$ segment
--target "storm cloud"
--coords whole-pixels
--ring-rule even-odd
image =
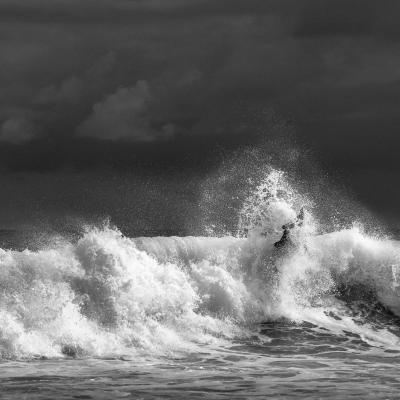
[[[4,171],[45,171],[69,168],[87,169],[130,168],[177,168],[207,165],[216,148],[236,148],[270,137],[294,134],[294,140],[314,153],[316,158],[328,169],[342,172],[356,188],[362,199],[379,211],[385,206],[371,194],[370,186],[400,178],[398,100],[400,93],[399,23],[400,5],[395,1],[361,1],[229,0],[159,0],[137,1],[115,0],[80,1],[74,0],[2,0],[0,6],[0,165]],[[393,214],[400,198],[400,190],[390,190],[389,212]],[[292,128],[272,129],[271,114],[287,122]]]

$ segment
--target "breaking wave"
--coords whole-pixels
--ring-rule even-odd
[[[244,201],[239,215],[237,235],[221,237],[177,237],[127,238],[117,229],[109,226],[89,229],[76,241],[68,241],[37,251],[0,249],[0,353],[3,358],[85,356],[159,356],[197,350],[203,345],[216,346],[225,345],[235,339],[254,335],[260,322],[283,318],[296,322],[307,321],[319,328],[331,330],[339,334],[350,330],[372,345],[398,347],[400,340],[388,320],[400,315],[400,242],[368,235],[359,225],[320,235],[321,222],[312,215],[313,203],[295,191],[287,182],[282,172],[272,170]],[[295,218],[301,206],[306,208],[304,224],[291,232],[293,245],[287,249],[276,249],[272,244],[280,238],[282,224]],[[372,310],[386,318],[382,324],[371,314]]]

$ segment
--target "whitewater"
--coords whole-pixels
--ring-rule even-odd
[[[76,240],[58,239],[34,250],[0,249],[0,398],[20,398],[28,392],[31,399],[57,398],[268,398],[397,398],[400,387],[398,359],[400,352],[400,241],[369,232],[356,219],[348,226],[326,232],[322,221],[313,213],[314,201],[293,188],[282,171],[270,169],[239,205],[236,231],[218,235],[209,227],[208,236],[166,237],[128,237],[112,224],[87,228]],[[291,246],[279,250],[273,245],[282,235],[282,224],[294,220],[301,207],[305,208],[304,224],[291,230]]]

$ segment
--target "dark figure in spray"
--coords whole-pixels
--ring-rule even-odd
[[[288,223],[282,226],[283,232],[282,236],[280,240],[274,243],[275,248],[281,248],[288,245],[292,243],[291,239],[290,238],[290,230],[294,228],[296,226],[302,226],[304,217],[304,208],[302,207],[297,217],[295,222]]]

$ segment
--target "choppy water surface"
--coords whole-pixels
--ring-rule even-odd
[[[238,341],[229,348],[216,349],[211,353],[206,350],[178,358],[146,359],[132,359],[128,357],[119,359],[69,359],[18,361],[3,362],[0,366],[2,391],[1,398],[8,399],[24,398],[35,399],[63,398],[67,399],[152,398],[249,398],[321,398],[344,399],[353,398],[398,399],[400,387],[398,352],[371,347],[354,335],[349,334],[339,337],[326,332],[317,332],[307,324],[295,326],[285,323],[268,323],[260,326],[262,334],[271,339],[268,343],[260,340]]]
[[[0,397],[5,399],[104,398],[267,398],[372,398],[399,399],[400,303],[400,241],[368,234],[360,227],[353,226],[321,234],[320,224],[308,209],[302,225],[291,230],[291,246],[278,250],[272,245],[280,237],[282,223],[295,219],[300,206],[307,201],[290,188],[279,173],[273,171],[243,205],[236,234],[220,237],[177,237],[129,238],[113,227],[90,228],[74,239],[48,241],[46,245],[22,249],[6,245],[0,251]]]

